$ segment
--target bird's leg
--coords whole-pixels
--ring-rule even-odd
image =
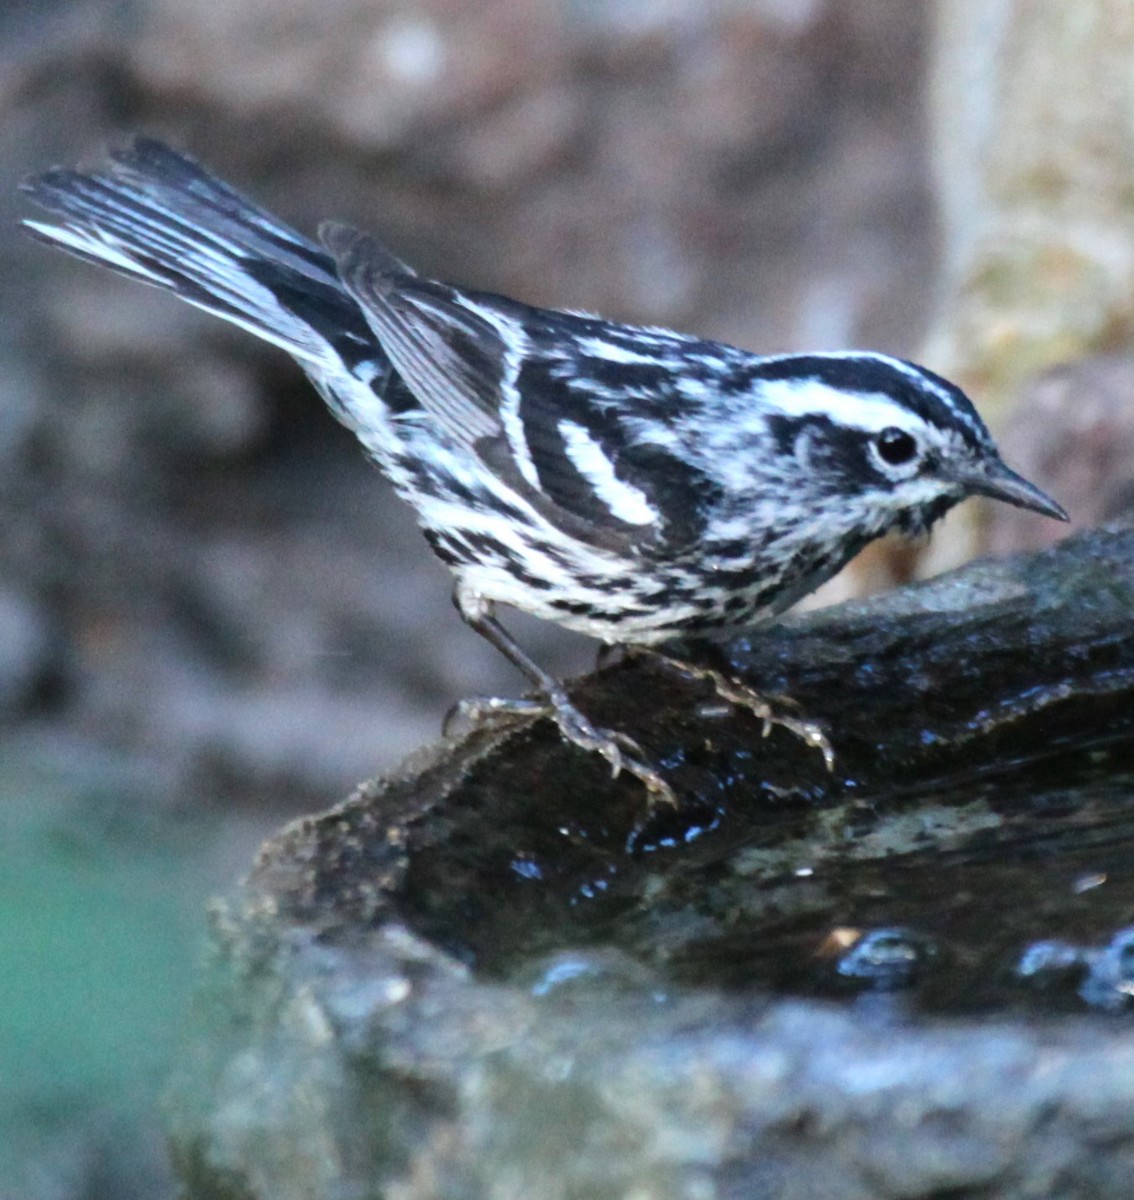
[[[651,800],[677,806],[677,798],[669,784],[645,761],[640,746],[626,734],[597,727],[570,701],[562,684],[531,659],[495,618],[492,603],[458,585],[454,595],[455,604],[466,623],[510,660],[539,691],[539,699],[473,701],[466,707],[461,705],[461,715],[475,720],[480,716],[490,719],[495,715],[542,713],[554,720],[563,738],[582,749],[600,754],[609,764],[615,778],[624,770],[644,783]]]
[[[834,750],[821,725],[777,712],[767,697],[720,671],[676,658],[650,647],[630,644],[623,648],[628,656],[651,658],[664,667],[692,680],[711,683],[717,695],[731,705],[748,709],[763,723],[763,736],[767,737],[774,726],[781,726],[821,752],[828,771],[833,773],[835,762]]]

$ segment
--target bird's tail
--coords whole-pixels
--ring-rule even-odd
[[[22,190],[58,221],[24,220],[30,234],[88,261],[101,263],[128,277],[169,290],[194,305],[241,326],[288,351],[317,373],[331,358],[374,357],[377,345],[359,309],[340,284],[333,259],[318,245],[276,219],[185,156],[158,141],[140,137],[111,155],[111,164],[102,172],[85,173],[57,168],[23,182]]]

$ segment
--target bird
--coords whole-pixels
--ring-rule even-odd
[[[891,531],[918,537],[967,496],[983,495],[1066,522],[1061,505],[1007,466],[972,402],[960,388],[912,361],[864,350],[763,355],[670,329],[616,323],[586,312],[546,308],[421,276],[365,232],[334,220],[321,223],[316,241],[291,228],[183,153],[152,137],[136,136],[96,171],[52,168],[23,182],[22,191],[48,216],[23,219],[31,236],[140,282],[161,288],[280,347],[297,361],[327,405],[411,507],[432,549],[455,575],[454,601],[462,619],[508,658],[535,688],[535,697],[469,702],[462,711],[476,720],[519,712],[550,716],[565,740],[641,780],[652,799],[678,803],[671,785],[629,734],[595,725],[571,700],[565,686],[530,657],[499,621],[498,605],[514,608],[635,653],[656,654],[666,642],[725,634],[769,621],[838,572],[863,546]],[[710,682],[721,697],[797,734],[834,763],[829,738],[819,725],[775,710],[766,698],[726,674],[673,659],[677,671]]]

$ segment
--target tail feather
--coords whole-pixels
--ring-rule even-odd
[[[24,220],[29,233],[80,258],[105,265],[126,276],[174,292],[188,302],[243,327],[319,369],[333,357],[345,363],[376,357],[375,340],[357,307],[339,282],[333,259],[324,250],[204,170],[191,159],[154,140],[141,137],[113,154],[110,168],[90,174],[55,168],[21,185],[34,202],[60,221]]]

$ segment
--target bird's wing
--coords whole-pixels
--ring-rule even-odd
[[[336,260],[341,277],[394,366],[423,409],[497,475],[538,501],[559,525],[588,540],[692,535],[685,527],[694,517],[694,498],[674,495],[698,482],[693,471],[661,441],[642,442],[638,432],[643,422],[663,431],[675,410],[677,384],[696,340],[666,331],[619,326],[585,314],[535,308],[498,296],[461,290],[413,275],[371,238],[342,225],[328,224],[320,230],[323,243]]]
[[[498,409],[504,350],[502,335],[482,315],[458,304],[456,290],[419,278],[369,236],[342,224],[328,222],[320,227],[321,241],[336,260],[342,283],[360,307],[376,337],[417,400],[458,443],[474,446],[480,439],[497,437],[503,431]]]

